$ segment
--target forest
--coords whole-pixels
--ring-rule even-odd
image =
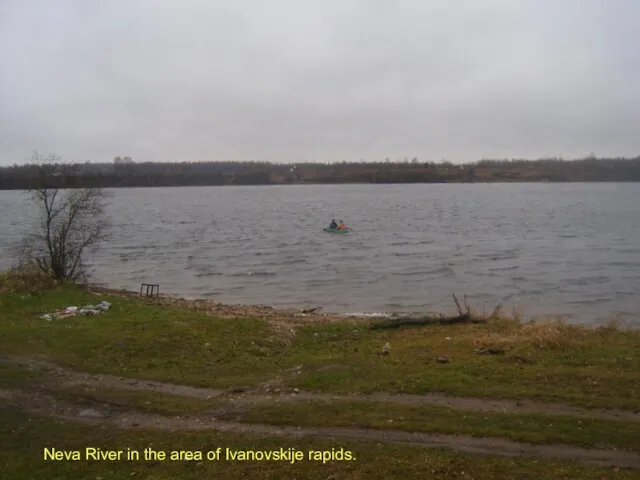
[[[553,158],[534,160],[515,159],[493,160],[485,159],[474,163],[456,164],[449,162],[421,162],[416,158],[402,162],[383,161],[377,162],[305,163],[286,164],[282,163],[221,161],[217,162],[149,162],[137,163],[125,156],[126,162],[117,156],[112,163],[57,163],[44,166],[31,163],[0,167],[0,189],[27,189],[41,184],[44,177],[48,186],[60,188],[110,187],[207,186],[242,185],[385,183],[471,183],[494,182],[611,182],[640,181],[640,156],[633,158],[598,158],[591,156],[582,159],[568,160]],[[48,174],[43,176],[43,166]]]

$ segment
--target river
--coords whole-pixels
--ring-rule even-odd
[[[111,189],[112,197],[108,212],[113,224],[110,241],[88,257],[93,278],[103,284],[137,290],[142,282],[159,283],[161,291],[190,298],[207,297],[226,303],[264,304],[279,307],[322,307],[328,312],[369,313],[455,311],[451,293],[467,294],[472,306],[489,311],[500,301],[508,311],[515,306],[524,316],[561,315],[576,323],[602,323],[617,315],[626,322],[640,324],[640,183],[524,184],[307,185],[242,187],[196,187]],[[15,261],[14,246],[32,226],[36,213],[24,191],[0,191],[0,268],[7,268]],[[345,236],[322,231],[332,218],[344,220],[353,230]]]

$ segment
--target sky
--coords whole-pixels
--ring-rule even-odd
[[[112,162],[115,156],[129,156],[135,161],[210,161],[225,160],[286,162],[381,161],[416,157],[421,161],[471,162],[484,158],[520,158],[604,156],[636,156],[640,154],[640,42],[638,38],[639,0],[171,0],[0,0],[0,165],[26,162],[34,150],[61,155],[68,162]]]

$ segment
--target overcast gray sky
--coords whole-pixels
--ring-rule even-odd
[[[640,1],[632,0],[153,0],[0,0],[0,164],[23,163],[33,151],[60,153],[68,161],[112,161],[115,155],[130,156],[136,161],[231,160],[308,161],[375,160],[417,157],[422,160],[474,161],[483,158],[602,155],[633,156],[640,154]]]

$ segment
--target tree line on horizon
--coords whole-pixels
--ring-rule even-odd
[[[234,161],[212,162],[152,162],[136,163],[128,157],[116,157],[113,163],[57,163],[47,166],[53,170],[47,177],[51,187],[63,188],[190,186],[315,184],[366,183],[471,183],[494,182],[565,182],[640,181],[640,156],[633,158],[598,158],[591,156],[582,159],[568,160],[553,158],[534,160],[517,159],[497,160],[484,159],[474,163],[456,164],[449,162],[421,162],[416,158],[402,162],[358,162],[281,164],[266,162],[242,162]],[[40,178],[41,166],[28,164],[0,167],[0,189],[30,189]]]

